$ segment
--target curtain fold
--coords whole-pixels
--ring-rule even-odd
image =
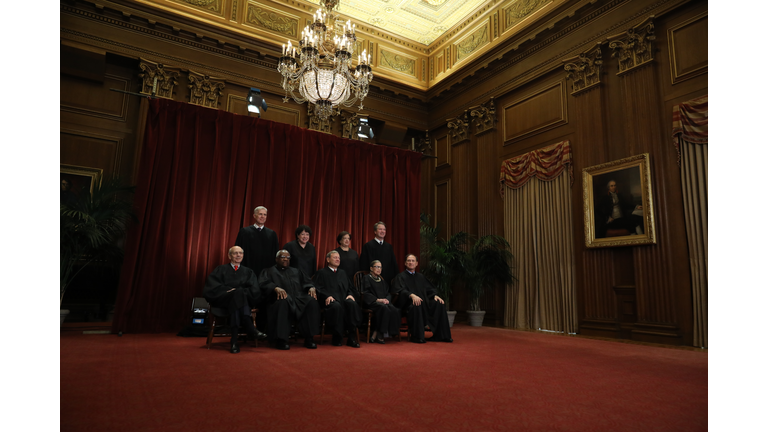
[[[552,166],[559,165],[559,174],[545,182],[531,175],[519,188],[511,188],[505,181],[504,209],[505,236],[511,245],[515,260],[516,282],[508,287],[506,326],[525,329],[538,329],[571,333],[576,333],[578,324],[574,281],[573,234],[571,206],[571,177],[564,172],[566,165],[570,165],[570,151],[560,153],[562,157],[559,162],[552,160]],[[520,160],[536,160],[534,154],[526,158],[514,158]]]
[[[227,250],[233,244],[240,228],[253,223],[252,210],[261,204],[269,209],[267,225],[278,233],[281,245],[295,239],[294,230],[300,224],[307,224],[314,230],[311,239],[317,250],[319,266],[323,266],[325,253],[337,247],[335,236],[344,229],[352,234],[352,247],[357,250],[373,236],[373,224],[381,219],[388,225],[387,241],[392,243],[398,257],[419,249],[419,220],[421,155],[410,151],[353,141],[293,126],[167,100],[150,100],[138,176],[135,204],[139,221],[129,232],[113,322],[113,331],[136,332],[177,331],[186,326],[192,298],[200,295],[207,276],[214,267],[228,261]]]
[[[569,175],[572,181],[571,147],[569,141],[563,141],[506,160],[502,163],[500,180],[502,184],[501,193],[504,194],[504,184],[509,188],[516,189],[525,185],[530,179],[535,178],[546,181],[554,179],[564,170],[568,168]]]
[[[686,231],[690,260],[690,268],[692,280],[694,346],[708,347],[708,96],[704,96],[673,107],[673,141],[677,149],[680,160]]]

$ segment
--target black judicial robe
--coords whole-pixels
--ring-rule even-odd
[[[206,299],[213,307],[225,309],[230,313],[236,310],[240,310],[243,306],[248,305],[252,307],[256,305],[260,298],[261,292],[255,272],[249,268],[241,265],[236,272],[230,264],[224,264],[216,267],[207,279],[203,291],[203,295]],[[236,289],[232,292],[226,292],[232,288]]]
[[[382,267],[382,277],[389,282],[396,276],[399,271],[399,267],[395,257],[392,245],[386,242],[381,245],[374,239],[363,245],[360,256],[359,270],[365,271],[369,271],[371,262],[375,260],[381,261]]]
[[[392,297],[389,291],[389,286],[382,277],[377,283],[370,274],[363,277],[363,286],[361,287],[363,304],[369,309],[373,310],[373,318],[372,327],[381,335],[388,333],[393,336],[399,333],[401,319],[400,310],[391,303]],[[386,299],[390,301],[390,304],[386,305],[377,302],[377,299]]]
[[[433,337],[439,340],[446,340],[451,338],[451,334],[445,306],[435,300],[436,290],[428,280],[420,273],[410,274],[407,270],[398,274],[394,281],[390,292],[393,296],[398,295],[396,306],[401,309],[407,315],[409,328],[413,338],[424,339],[424,328],[427,324],[433,332]],[[424,300],[420,306],[414,306],[410,297],[412,293]]]
[[[354,250],[350,248],[348,251],[344,251],[340,246],[334,250],[339,253],[340,257],[340,262],[339,269],[343,270],[347,275],[350,281],[352,282],[355,274],[359,269],[359,257],[358,253]],[[368,271],[368,268],[364,269]]]
[[[254,225],[251,225],[240,229],[236,239],[235,244],[243,249],[244,252],[242,264],[247,267],[253,270],[258,277],[265,268],[269,268],[275,264],[275,258],[277,253],[280,248],[277,234],[272,230],[264,226],[260,232]]]
[[[290,266],[301,270],[308,278],[312,278],[316,271],[316,262],[317,260],[315,247],[308,242],[303,249],[297,239],[284,245],[283,249],[287,250],[291,254]]]
[[[311,280],[302,272],[292,267],[281,268],[276,265],[263,270],[259,278],[259,284],[262,290],[262,295],[266,297],[269,304],[269,329],[268,334],[271,339],[278,339],[287,340],[290,332],[290,318],[298,320],[298,328],[304,337],[310,337],[319,333],[319,323],[320,319],[318,303],[309,293],[309,289],[314,286]],[[286,291],[287,299],[278,301],[274,288],[279,287]]]
[[[345,272],[339,269],[335,273],[330,267],[325,267],[317,272],[315,278],[315,284],[318,296],[318,301],[326,310],[326,325],[331,328],[332,332],[337,339],[343,335],[344,329],[352,330],[362,322],[362,312],[356,300],[349,300],[345,298],[350,295],[356,299],[354,289]],[[326,306],[325,304],[327,297],[333,297],[335,301]]]

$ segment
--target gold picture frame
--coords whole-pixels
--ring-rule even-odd
[[[650,173],[650,163],[649,154],[646,153],[590,167],[583,168],[583,193],[584,205],[585,241],[588,248],[645,245],[656,243],[652,187]]]
[[[103,169],[61,164],[60,171],[61,204],[70,204],[82,194],[88,192],[91,196],[95,188],[101,185],[103,173]]]

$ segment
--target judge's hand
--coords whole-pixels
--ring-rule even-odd
[[[228,293],[234,291],[235,291],[236,288],[232,288],[226,291]]]
[[[414,294],[411,294],[410,297],[412,300],[413,305],[418,306],[421,304],[422,300],[420,297]]]
[[[345,298],[348,300],[355,300],[355,298],[351,295],[349,295]]]
[[[614,220],[612,217],[609,217],[607,222],[610,223]]]
[[[308,292],[310,296],[317,300],[316,290],[315,287],[311,287]]]
[[[279,300],[287,298],[287,292],[283,289],[279,287],[275,287],[275,289],[274,290],[277,296],[277,300]]]
[[[637,205],[635,209],[637,210],[641,210],[643,209],[642,206],[643,205]]]
[[[435,300],[441,304],[444,304],[443,298],[442,300],[439,296],[435,295],[434,298]]]
[[[327,306],[332,302],[336,300],[331,296],[330,296],[326,298],[325,305]]]
[[[389,299],[388,301],[385,297],[384,299],[378,299],[376,300],[377,302],[385,305],[389,304]]]

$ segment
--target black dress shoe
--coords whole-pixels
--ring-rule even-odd
[[[356,348],[360,348],[360,344],[355,340],[351,338],[348,338],[347,343],[346,345],[350,347]]]
[[[422,339],[411,338],[410,342],[411,341],[413,343],[423,344],[427,342],[422,338]]]
[[[332,338],[331,344],[333,345],[331,346],[342,346],[342,343],[343,339],[340,339]]]
[[[305,339],[304,343],[304,347],[310,349],[316,349],[317,347],[316,343],[312,340],[314,339]]]
[[[256,338],[259,340],[264,340],[268,337],[266,333],[261,332],[257,330],[256,333]]]
[[[449,343],[453,342],[453,340],[452,338],[442,339],[437,339],[437,338],[433,336],[428,339],[427,340],[431,342],[445,342]]]
[[[285,341],[278,340],[275,344],[275,348],[279,350],[289,350],[290,348],[287,342]]]
[[[230,352],[233,353],[238,353],[240,352],[239,345],[236,343],[238,342],[235,342],[231,344],[231,347]]]
[[[382,339],[375,339],[374,342],[378,344],[385,344],[385,341]]]

